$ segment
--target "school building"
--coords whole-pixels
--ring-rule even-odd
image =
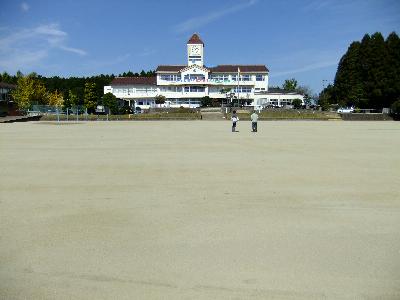
[[[260,108],[271,105],[276,106],[290,105],[293,99],[304,99],[302,94],[268,91],[268,81],[269,69],[264,65],[220,65],[209,67],[204,65],[204,43],[196,33],[187,41],[187,65],[158,65],[155,77],[116,77],[109,86],[104,86],[104,93],[112,93],[117,97],[128,102],[130,106],[138,107],[145,109],[158,106],[167,107],[180,107],[195,108],[201,106],[201,99],[206,96],[216,99],[220,99],[224,104],[238,104]],[[165,96],[166,102],[157,106],[155,98],[159,95]]]

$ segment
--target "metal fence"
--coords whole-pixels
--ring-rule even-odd
[[[60,116],[62,116],[62,119],[67,121],[71,120],[87,120],[88,116],[87,109],[83,106],[77,106],[70,108],[64,108],[55,106],[45,105],[33,105],[28,111],[28,116],[48,115],[57,116],[57,120],[60,121]]]

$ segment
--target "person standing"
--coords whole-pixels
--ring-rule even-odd
[[[231,118],[232,122],[232,132],[235,132],[236,130],[236,125],[239,120],[239,119],[236,114],[236,111],[234,110]]]
[[[257,127],[258,115],[255,110],[251,116],[252,128],[253,133],[254,132],[257,132]]]

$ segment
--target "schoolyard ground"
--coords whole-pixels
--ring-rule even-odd
[[[47,122],[1,124],[0,132],[0,299],[400,299],[400,122],[293,121],[259,122],[259,133],[250,132],[251,122],[239,121],[237,133],[231,133],[230,122],[194,121],[154,121],[124,122],[53,123]]]

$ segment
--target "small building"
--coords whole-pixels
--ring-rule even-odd
[[[16,89],[17,86],[16,85],[3,82],[0,82],[0,101],[11,101],[11,92],[12,90]]]
[[[16,113],[16,108],[12,99],[11,95],[11,91],[17,88],[17,86],[16,85],[3,82],[0,82],[0,116],[11,115],[15,115]]]
[[[303,106],[304,104],[304,95],[300,94],[296,92],[283,90],[278,88],[269,88],[268,91],[264,91],[256,92],[254,101],[253,106],[257,109],[262,109],[266,107],[284,107],[292,105],[293,100],[297,99],[301,100]]]

